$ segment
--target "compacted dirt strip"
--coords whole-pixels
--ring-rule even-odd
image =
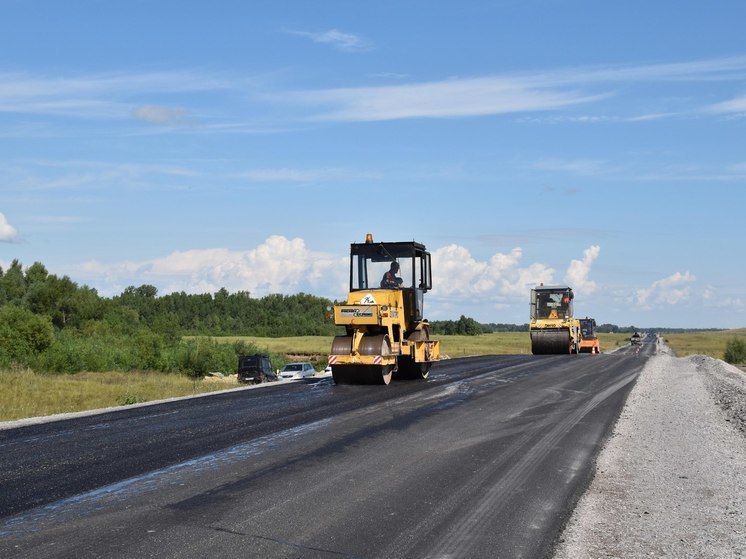
[[[717,558],[746,557],[746,374],[721,361],[702,356],[677,359],[661,344],[658,354],[650,359],[638,378],[612,435],[598,459],[596,476],[573,514],[560,539],[555,555],[556,559],[664,557],[687,558]]]

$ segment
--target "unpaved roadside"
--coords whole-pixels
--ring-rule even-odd
[[[560,538],[554,558],[559,559],[667,557],[671,558],[746,558],[746,375],[721,361],[702,356],[677,359],[662,344],[659,353],[648,361],[629,397],[613,433],[598,459],[596,476],[584,495]]]

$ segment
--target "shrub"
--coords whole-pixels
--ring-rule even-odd
[[[734,337],[726,343],[726,349],[724,355],[724,360],[729,363],[734,364],[738,364],[746,362],[746,341],[740,338]]]
[[[199,378],[212,371],[218,371],[228,374],[236,373],[238,352],[247,348],[243,345],[237,344],[222,344],[208,338],[185,340],[172,348],[173,356],[165,356],[164,361],[174,364],[177,372],[183,373],[193,378]]]
[[[36,315],[29,310],[14,306],[7,305],[0,308],[0,363],[7,365],[11,363],[16,363],[20,365],[28,365],[34,355],[50,346],[53,341],[53,327],[49,318],[42,315]]]

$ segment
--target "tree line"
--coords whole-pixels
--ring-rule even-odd
[[[309,335],[334,335],[337,327],[325,318],[326,308],[333,303],[327,299],[306,294],[285,295],[275,294],[257,299],[242,291],[232,294],[223,289],[213,294],[187,294],[183,292],[160,296],[153,285],[129,286],[119,295],[110,298],[100,297],[95,289],[79,285],[66,276],[60,277],[49,273],[43,264],[36,262],[26,269],[15,259],[6,270],[0,269],[0,368],[30,368],[38,372],[68,373],[82,371],[126,370],[136,369],[183,373],[199,377],[210,371],[235,372],[238,355],[257,353],[257,348],[241,341],[232,344],[218,343],[208,337],[229,335],[270,337]],[[272,363],[281,364],[285,356],[274,355]]]
[[[224,288],[212,294],[189,294],[181,292],[160,296],[153,285],[129,286],[119,295],[108,298],[100,296],[94,288],[79,285],[66,276],[60,277],[49,273],[43,264],[37,262],[25,269],[17,259],[6,270],[0,269],[0,368],[27,367],[39,372],[66,372],[144,369],[200,376],[212,370],[234,372],[238,355],[256,353],[257,348],[243,342],[231,344],[218,343],[210,338],[218,336],[242,336],[275,337],[313,335],[332,336],[341,332],[326,315],[332,300],[303,293],[288,295],[274,294],[255,299],[247,290],[230,293]],[[476,335],[495,332],[528,332],[528,324],[481,323],[463,315],[457,320],[431,321],[431,333],[437,335]],[[638,328],[603,324],[596,329],[600,332],[635,332]],[[273,363],[283,363],[284,356],[274,355]],[[673,329],[655,329],[660,332],[673,332]]]

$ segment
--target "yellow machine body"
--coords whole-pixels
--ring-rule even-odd
[[[332,344],[329,360],[335,382],[349,384],[376,383],[388,384],[392,378],[403,379],[426,378],[432,363],[440,358],[440,343],[430,339],[428,322],[422,316],[423,295],[430,287],[429,253],[418,243],[371,243],[351,245],[351,289],[345,303],[334,305],[334,324],[345,327],[345,334],[336,336]],[[380,272],[394,263],[407,271],[392,287],[379,287]]]
[[[586,317],[587,318],[579,319],[581,332],[580,352],[599,354],[600,352],[600,342],[595,332],[596,324],[595,319]]]
[[[532,354],[567,354],[580,352],[582,337],[580,321],[573,316],[573,300],[574,296],[571,288],[567,286],[545,286],[541,285],[531,290],[531,313],[529,326],[530,330]]]

